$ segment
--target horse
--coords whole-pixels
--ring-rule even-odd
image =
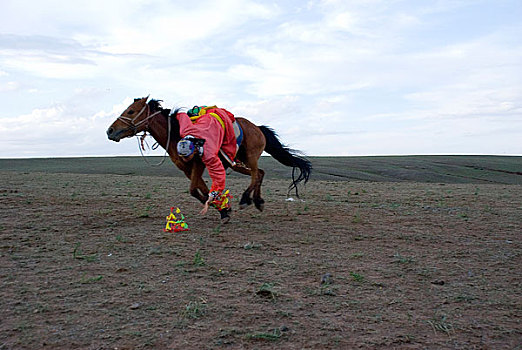
[[[161,100],[152,99],[148,101],[149,96],[141,98],[136,98],[109,127],[106,132],[108,139],[117,142],[122,139],[135,136],[143,131],[142,138],[149,133],[161,147],[165,149],[170,159],[190,180],[190,194],[202,203],[206,203],[209,194],[209,190],[202,176],[206,166],[199,157],[195,157],[189,162],[184,161],[177,153],[177,144],[180,139],[179,123],[176,116],[182,109],[178,108],[171,113],[171,109],[161,107]],[[251,177],[251,183],[241,196],[239,204],[240,209],[244,209],[254,203],[258,211],[263,211],[265,202],[261,195],[261,186],[265,173],[258,165],[258,161],[264,150],[282,164],[292,168],[292,182],[289,187],[289,195],[293,188],[299,198],[297,186],[300,182],[306,183],[309,179],[312,168],[311,162],[298,151],[289,148],[281,143],[278,136],[274,130],[267,126],[258,126],[244,118],[237,116],[236,120],[243,132],[243,138],[236,155],[236,160],[233,165],[220,156],[226,170],[229,166],[233,170]],[[221,218],[224,222],[230,218],[228,212],[221,211]]]

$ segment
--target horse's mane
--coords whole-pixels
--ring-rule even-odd
[[[162,107],[161,103],[164,100],[151,99],[148,103],[149,108],[151,113],[154,113],[160,111],[160,113],[165,119],[167,122],[170,118],[171,128],[171,138],[176,141],[180,139],[179,128],[179,123],[176,117],[177,113],[179,112],[180,108],[175,109],[171,114],[171,109],[165,108]]]
[[[158,112],[156,111],[161,111],[161,114],[168,117],[168,114],[169,116],[171,110],[170,109],[166,109],[162,107],[161,102],[163,102],[163,100],[161,100],[151,99],[148,103],[151,113]]]

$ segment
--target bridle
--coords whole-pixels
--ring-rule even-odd
[[[169,147],[171,138],[171,115],[169,114],[167,118],[168,130],[168,134],[167,143],[165,149],[165,153],[162,160],[156,164],[152,164],[148,161],[144,155],[142,150],[143,146],[143,141],[147,135],[148,130],[149,128],[148,123],[152,118],[156,116],[162,112],[162,110],[157,111],[151,114],[150,113],[149,106],[146,102],[145,105],[133,119],[129,117],[121,115],[116,119],[119,120],[128,126],[127,130],[132,130],[134,135],[138,138],[138,144],[141,154],[144,159],[149,165],[156,166],[160,166],[165,162]],[[137,133],[138,128],[146,122],[146,126],[143,132],[143,134],[139,135]],[[134,122],[145,112],[147,113],[147,117],[141,120],[136,123]],[[156,149],[154,146],[151,148]]]
[[[145,105],[134,118],[130,119],[132,118],[125,116],[121,115],[116,119],[121,121],[128,126],[129,126],[128,130],[132,130],[135,135],[137,131],[137,130],[142,124],[147,123],[152,118],[161,113],[161,111],[158,111],[150,115],[149,115],[145,118],[137,123],[134,122],[145,112],[149,113],[149,107],[147,103]],[[148,124],[146,129],[147,131],[148,129]]]

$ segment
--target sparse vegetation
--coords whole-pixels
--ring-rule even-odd
[[[204,266],[205,264],[205,262],[201,254],[200,250],[197,250],[194,256],[193,260],[193,264],[196,266]]]
[[[271,331],[267,332],[262,332],[250,334],[247,335],[247,338],[253,340],[261,340],[272,341],[276,341],[280,339],[283,333],[282,332],[279,328],[276,328]]]
[[[207,304],[205,299],[202,299],[198,301],[191,301],[185,305],[183,310],[181,314],[183,318],[187,318],[196,319],[204,315],[206,311]]]
[[[164,166],[166,178],[155,168],[146,176],[47,173],[65,161],[50,161],[50,168],[16,172],[1,170],[0,273],[3,277],[0,297],[3,331],[0,342],[4,348],[222,348],[329,348],[333,349],[368,348],[516,348],[520,338],[516,300],[518,295],[512,281],[519,272],[517,261],[522,251],[519,235],[521,185],[495,185],[494,181],[509,183],[516,176],[500,172],[487,184],[444,183],[340,181],[354,174],[350,164],[359,160],[327,158],[319,158],[313,180],[299,192],[304,201],[285,201],[289,179],[277,180],[269,159],[262,166],[267,174],[263,189],[266,206],[262,213],[252,207],[239,211],[234,200],[231,223],[219,225],[219,215],[211,210],[205,217],[198,214],[201,205],[187,194],[188,181],[171,166]],[[191,230],[174,234],[162,232],[170,206],[180,206]],[[389,179],[389,158],[378,157],[358,177]],[[250,179],[231,175],[226,182],[237,199],[248,185]],[[439,164],[453,158],[437,158],[440,172],[450,177],[459,171]],[[399,162],[419,161],[428,166],[431,158],[404,157]],[[99,166],[82,159],[98,172],[112,168],[113,163]],[[133,167],[139,159],[123,160],[118,165]],[[472,178],[481,179],[482,174],[470,167]],[[437,176],[427,175],[426,181],[437,181]]]
[[[436,316],[426,322],[432,327],[434,332],[442,332],[448,335],[454,331],[454,328],[452,324],[447,321],[447,317],[446,315],[442,315],[440,316]]]
[[[350,272],[350,275],[354,281],[359,282],[363,282],[364,280],[364,276],[362,274],[354,272]]]
[[[74,248],[73,252],[73,256],[75,259],[84,260],[88,262],[93,262],[99,259],[99,258],[98,254],[96,254],[86,255],[82,254],[81,249],[80,250],[81,243],[77,243]]]

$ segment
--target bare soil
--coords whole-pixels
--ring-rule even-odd
[[[175,177],[17,172],[0,172],[0,349],[379,349],[514,349],[522,347],[522,241],[522,186],[494,184],[449,184],[331,181],[312,180],[301,192],[303,200],[287,201],[287,180],[268,179],[264,185],[265,212],[252,208],[234,211],[231,223],[221,226],[216,211],[200,217],[200,205],[188,195],[188,180]],[[171,207],[180,207],[191,230],[181,233],[166,233],[162,231]],[[236,210],[237,200],[249,181],[245,177],[229,180]]]

